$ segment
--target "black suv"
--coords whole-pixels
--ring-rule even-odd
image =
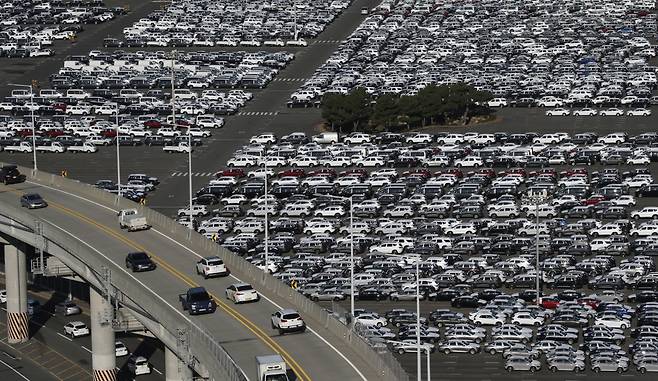
[[[134,272],[138,272],[155,270],[156,265],[146,253],[142,252],[134,252],[128,254],[126,258],[126,267],[130,269]]]
[[[0,168],[0,181],[6,185],[10,184],[21,183],[26,180],[26,176],[20,173],[15,165],[6,165]]]

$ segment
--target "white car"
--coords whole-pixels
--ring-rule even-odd
[[[647,116],[651,115],[651,110],[644,108],[635,108],[637,109],[628,110],[626,114],[628,116]]]
[[[206,278],[217,276],[228,276],[230,273],[226,266],[221,258],[214,256],[200,259],[196,265],[196,270],[197,274],[202,275]]]
[[[545,114],[547,116],[567,116],[571,113],[569,109],[561,108],[563,107],[556,107],[558,108],[551,109],[546,111]]]
[[[240,157],[235,157],[228,160],[227,165],[229,167],[249,167],[254,166],[258,164],[258,158],[254,157],[244,156],[238,156]]]
[[[545,319],[541,317],[532,315],[529,313],[525,313],[521,312],[516,314],[512,317],[512,324],[522,325],[539,326],[544,323]]]
[[[630,217],[636,219],[645,218],[649,218],[654,219],[658,218],[658,207],[644,207],[643,209],[637,210],[631,212]]]
[[[574,116],[596,116],[598,113],[598,111],[594,109],[590,108],[582,108],[584,109],[575,110],[573,113]]]
[[[487,102],[487,105],[490,107],[504,107],[508,106],[508,101],[504,98],[493,98]]]
[[[260,298],[259,294],[256,291],[250,284],[244,283],[238,283],[228,286],[225,292],[227,299],[232,300],[235,304],[254,301],[258,301]]]
[[[651,161],[649,157],[645,155],[637,155],[639,156],[634,156],[627,159],[627,164],[634,165],[648,165]]]
[[[263,134],[252,137],[250,140],[250,144],[272,144],[276,143],[277,139],[275,135],[273,134]]]
[[[629,328],[630,328],[631,324],[629,320],[623,319],[613,316],[605,316],[600,318],[596,318],[594,321],[594,325],[598,325],[605,326],[611,328],[618,328],[623,330]]]
[[[86,324],[80,321],[72,321],[74,322],[67,323],[64,327],[65,334],[70,336],[74,338],[90,335],[90,331]]]
[[[151,366],[146,358],[141,356],[133,356],[128,360],[127,365],[128,369],[132,374],[136,376],[140,375],[149,374],[151,373]]]
[[[71,152],[78,153],[76,152],[90,153],[94,153],[98,151],[98,148],[93,144],[87,141],[86,141],[81,145],[73,145],[68,147],[66,151]]]
[[[496,315],[490,312],[485,311],[481,312],[471,313],[468,318],[477,325],[501,325],[505,323],[505,317]]]
[[[291,46],[297,46],[304,47],[308,46],[308,44],[305,40],[301,39],[297,39],[299,40],[290,40],[286,41],[286,45]]]
[[[116,341],[115,344],[115,356],[118,357],[128,356],[129,355],[129,351],[125,344],[120,341]]]
[[[3,290],[0,290],[0,303],[5,304],[7,300],[7,292],[4,288]]]
[[[356,166],[361,167],[380,167],[385,165],[385,161],[382,157],[376,156],[369,156],[364,158],[357,161],[355,162]]]
[[[286,45],[286,44],[283,40],[279,39],[275,39],[273,40],[267,40],[263,42],[263,45],[266,46],[275,46],[282,47]]]
[[[354,318],[355,324],[359,324],[367,326],[375,326],[379,328],[386,326],[388,322],[386,318],[382,317],[377,314],[373,313],[363,313],[358,315],[358,316]]]
[[[607,108],[609,109],[601,110],[599,113],[599,115],[604,116],[622,116],[624,115],[624,111],[618,108]]]
[[[299,313],[297,311],[290,309],[282,309],[272,314],[271,319],[271,325],[273,329],[278,329],[280,334],[282,335],[287,332],[292,332],[299,331],[304,332],[306,329],[306,325]]]
[[[458,159],[454,161],[454,165],[457,167],[479,167],[484,166],[484,162],[481,157],[473,156],[468,156],[461,159]]]

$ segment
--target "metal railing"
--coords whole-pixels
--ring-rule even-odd
[[[28,181],[34,180],[42,184],[57,188],[73,195],[87,198],[102,205],[116,209],[137,208],[146,218],[148,223],[154,228],[187,247],[192,251],[206,255],[217,255],[229,266],[234,274],[246,282],[258,285],[260,290],[264,290],[268,297],[275,296],[288,302],[304,315],[305,319],[314,322],[331,334],[336,342],[350,348],[354,354],[360,356],[369,367],[377,372],[379,378],[388,381],[407,381],[409,377],[400,364],[390,353],[378,353],[360,336],[354,333],[350,327],[344,324],[321,307],[279,280],[221,246],[160,213],[124,198],[90,185],[51,174],[40,172],[33,173],[31,169],[20,167],[20,171],[28,176]],[[216,358],[222,365],[235,366],[234,362],[221,346],[216,344]],[[204,332],[197,332],[199,340],[214,340]],[[244,378],[234,378],[239,381]]]

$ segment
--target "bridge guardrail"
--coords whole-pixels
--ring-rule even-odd
[[[33,173],[32,169],[21,167],[18,169],[30,178],[79,196],[84,196],[96,202],[119,209],[128,208],[138,208],[145,216],[149,224],[164,233],[168,233],[171,238],[179,242],[185,242],[192,251],[220,256],[233,272],[239,274],[243,281],[258,285],[290,303],[294,306],[308,318],[314,321],[333,334],[343,344],[351,348],[367,363],[378,372],[381,379],[388,381],[406,381],[410,378],[396,359],[389,353],[379,353],[375,350],[360,336],[352,332],[350,328],[329,314],[317,304],[312,301],[271,275],[265,273],[260,269],[212,241],[195,232],[181,225],[172,219],[154,210],[90,185],[52,174],[41,172]]]

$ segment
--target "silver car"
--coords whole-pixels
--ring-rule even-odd
[[[551,372],[562,371],[574,371],[581,372],[585,370],[585,365],[584,361],[573,357],[565,356],[556,356],[547,360],[547,366]]]
[[[507,359],[506,363],[505,368],[508,372],[515,371],[526,371],[535,372],[541,370],[541,365],[540,361],[533,359],[529,357],[520,356],[518,357],[511,357]]]
[[[440,344],[438,350],[446,354],[455,353],[466,353],[475,354],[480,351],[480,345],[472,341],[452,339],[447,341]]]
[[[599,357],[591,360],[591,368],[595,373],[604,372],[615,372],[622,373],[628,371],[628,362],[623,361],[623,360],[610,357]]]
[[[647,372],[658,372],[658,358],[654,357],[655,358],[646,358],[639,362],[638,361],[637,368],[638,372],[642,373],[643,374]]]

